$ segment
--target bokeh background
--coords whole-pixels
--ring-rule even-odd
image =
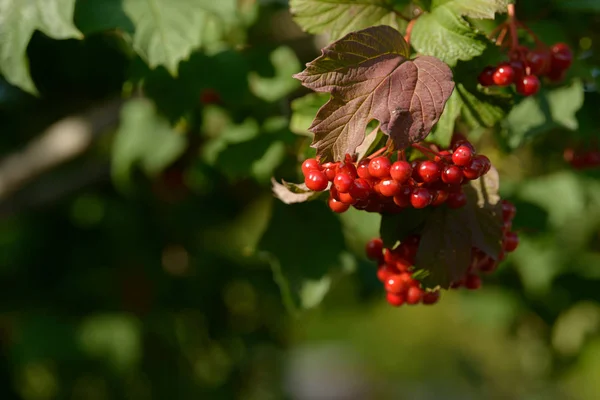
[[[566,41],[578,58],[564,83],[548,90],[540,107],[537,99],[523,105],[496,129],[466,132],[500,171],[503,196],[518,205],[515,225],[521,236],[520,247],[478,291],[445,293],[437,306],[388,307],[373,265],[363,258],[363,244],[378,233],[378,216],[352,212],[335,217],[321,201],[288,207],[271,196],[271,176],[299,182],[299,163],[311,153],[306,129],[318,106],[291,76],[318,55],[328,38],[304,34],[290,16],[287,2],[239,0],[223,33],[182,62],[175,78],[164,67],[152,68],[131,48],[131,34],[140,28],[125,20],[113,20],[88,8],[90,0],[78,0],[73,20],[83,37],[58,41],[37,30],[26,50],[38,97],[0,80],[0,399],[47,400],[161,399],[328,400],[401,399],[600,399],[600,171],[574,169],[562,159],[568,146],[592,148],[598,139],[600,20],[595,2],[526,1],[518,13],[545,42]],[[125,1],[108,1],[106,7],[127,5]]]

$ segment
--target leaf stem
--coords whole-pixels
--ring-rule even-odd
[[[514,50],[518,47],[517,22],[515,9],[515,5],[516,4],[512,3],[508,5],[507,9],[509,17],[508,25],[510,30],[511,42],[511,49]]]
[[[538,47],[547,48],[547,45],[542,41],[539,38],[530,28],[523,23],[521,22],[517,22],[517,26],[525,30],[533,39]]]
[[[405,41],[410,45],[410,42],[411,34],[414,24],[417,19],[417,18],[410,20],[406,29],[406,34],[404,37]]]
[[[389,147],[385,146],[372,153],[369,157],[375,157],[380,155],[385,152],[388,148]]]
[[[437,152],[433,150],[419,144],[414,143],[410,146],[422,152],[423,153],[427,153],[432,154],[436,156],[440,156],[439,152]]]

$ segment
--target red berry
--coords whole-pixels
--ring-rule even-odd
[[[362,178],[357,178],[354,182],[349,191],[349,193],[354,199],[359,200],[364,200],[368,199],[368,198],[371,193],[371,187],[368,181]]]
[[[308,188],[313,191],[324,191],[328,185],[328,181],[326,175],[322,171],[316,170],[312,170],[308,172],[305,178],[305,183]]]
[[[381,178],[385,178],[390,176],[390,172],[391,164],[390,159],[384,156],[380,156],[372,159],[369,164],[368,169],[369,172],[372,177]]]
[[[367,257],[372,260],[379,260],[383,258],[383,242],[381,238],[375,238],[367,242],[365,249]]]
[[[399,275],[390,275],[385,282],[385,290],[392,293],[399,294],[403,293],[407,291],[409,287],[408,283]]]
[[[423,295],[423,290],[416,286],[411,286],[408,290],[406,294],[406,301],[407,303],[412,305],[417,304],[422,301],[421,300]]]
[[[448,191],[442,190],[436,190],[432,193],[433,199],[433,200],[431,204],[433,206],[439,206],[444,203],[445,203],[449,195]]]
[[[550,67],[550,53],[544,50],[534,50],[527,53],[526,60],[527,65],[530,70],[530,74],[540,76],[542,76],[546,74]]]
[[[472,154],[476,153],[475,149],[472,144],[461,135],[455,133],[453,138],[452,141],[451,146],[454,152],[455,150],[462,146],[466,146],[470,149]]]
[[[503,245],[503,250],[507,252],[511,252],[515,251],[518,246],[519,242],[519,240],[518,235],[514,232],[507,232],[507,233],[504,238]]]
[[[320,165],[318,161],[314,158],[310,158],[305,160],[302,164],[302,171],[304,176],[307,176],[310,171],[313,170],[318,170],[320,169]]]
[[[390,172],[391,177],[396,181],[402,184],[406,182],[410,177],[412,173],[412,167],[408,162],[404,161],[396,161],[391,165]]]
[[[336,189],[337,190],[342,193],[347,193],[350,189],[354,181],[354,180],[348,173],[342,172],[338,172],[335,176],[333,182],[334,185]]]
[[[439,162],[451,159],[451,152],[447,150],[442,150],[435,156],[434,161]]]
[[[322,165],[322,169],[326,177],[329,181],[333,181],[337,172],[337,163],[332,162],[328,162]]]
[[[400,184],[396,181],[391,179],[388,179],[380,181],[379,186],[378,184],[379,191],[383,196],[388,197],[392,197],[398,194],[400,190]]]
[[[469,180],[473,180],[477,179],[486,173],[489,169],[491,165],[488,158],[482,155],[474,156],[471,161],[463,170],[463,176]]]
[[[514,73],[514,79],[515,81],[521,79],[525,74],[525,65],[521,60],[515,59],[517,60],[511,60],[509,63],[510,67],[513,69]]]
[[[395,268],[390,266],[387,264],[381,264],[378,268],[377,272],[377,276],[379,280],[383,283],[384,282],[388,279],[388,277],[393,275],[398,274],[398,272]]]
[[[457,192],[455,192],[449,193],[448,197],[446,201],[447,206],[454,209],[462,207],[466,205],[467,201],[467,197],[465,193],[461,191]]]
[[[352,163],[345,162],[337,165],[336,173],[339,174],[344,173],[348,175],[353,179],[355,179],[358,177],[356,167]]]
[[[352,205],[353,205],[358,201],[349,193],[338,193],[339,201],[340,201],[345,204]]]
[[[502,200],[502,204],[503,220],[505,222],[512,221],[514,218],[516,214],[516,207],[510,201],[506,200]]]
[[[515,76],[515,71],[508,63],[503,63],[498,65],[493,75],[493,80],[496,85],[501,86],[507,86],[513,83]]]
[[[331,210],[336,213],[341,213],[345,212],[349,209],[350,205],[337,200],[335,198],[331,197],[330,197],[328,201],[328,204]]]
[[[453,152],[452,155],[452,161],[455,165],[460,166],[464,166],[468,165],[471,161],[474,153],[472,146],[463,145],[458,146]]]
[[[405,260],[401,259],[397,261],[396,260],[395,267],[396,269],[401,272],[406,273],[410,270],[411,265]]]
[[[434,304],[438,302],[440,297],[440,294],[439,289],[438,291],[428,292],[424,293],[422,299],[422,303],[425,305],[430,305]]]
[[[563,80],[564,80],[566,74],[566,70],[564,70],[552,68],[546,75],[546,76],[550,81],[555,82],[559,82]]]
[[[433,161],[424,161],[419,164],[418,171],[421,180],[427,183],[432,183],[440,179],[441,169],[439,164]]]
[[[516,81],[516,92],[524,96],[530,96],[535,94],[539,91],[540,87],[540,81],[536,75],[526,75]]]
[[[431,194],[428,189],[424,188],[416,188],[411,192],[410,202],[413,207],[417,209],[424,208],[431,204],[433,199]]]
[[[365,179],[371,179],[372,177],[369,172],[368,168],[370,161],[369,159],[363,159],[358,163],[357,167],[357,171],[358,177]]]
[[[478,78],[478,82],[483,86],[492,86],[495,84],[493,78],[496,68],[492,66],[488,66],[484,68],[484,70],[479,74]]]
[[[471,290],[475,290],[480,288],[482,283],[481,278],[477,275],[473,274],[469,274],[466,278],[464,284],[466,288]]]
[[[387,293],[386,298],[386,299],[389,304],[393,306],[398,307],[405,303],[405,297],[402,295],[400,295],[392,293]]]
[[[483,261],[479,263],[478,268],[479,271],[487,273],[490,273],[496,270],[498,266],[498,264],[495,260],[490,257],[486,257]]]
[[[563,43],[555,43],[551,48],[551,69],[555,71],[565,71],[571,66],[573,58],[573,54],[570,48],[567,44]]]
[[[452,185],[460,185],[463,180],[463,172],[461,168],[455,165],[450,165],[445,167],[443,171],[441,176],[443,182]]]
[[[411,197],[412,191],[410,187],[408,186],[403,186],[399,188],[399,193],[394,196],[393,200],[396,205],[402,208],[403,208],[407,207],[411,205]]]

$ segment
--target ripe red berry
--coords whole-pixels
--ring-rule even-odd
[[[542,49],[538,50],[529,51],[526,56],[526,63],[530,70],[530,74],[538,76],[542,76],[546,74],[550,67],[550,53]]]
[[[333,181],[334,178],[337,172],[337,163],[332,162],[328,162],[324,164],[321,167],[328,181]]]
[[[505,222],[512,221],[514,218],[516,214],[516,207],[510,201],[506,200],[502,200],[502,204],[503,220]]]
[[[389,304],[393,306],[398,307],[405,303],[405,296],[392,293],[387,293],[386,298],[386,299]]]
[[[422,301],[421,300],[423,295],[423,290],[416,286],[411,286],[408,290],[406,294],[406,301],[407,303],[412,305],[417,304]]]
[[[418,168],[418,172],[420,177],[422,181],[428,183],[432,183],[440,179],[441,170],[440,166],[437,162],[427,160],[420,163]]]
[[[493,75],[493,80],[496,85],[501,86],[507,86],[513,83],[515,76],[515,72],[511,66],[507,63],[500,63],[497,67]]]
[[[503,250],[507,252],[511,252],[515,251],[518,246],[519,242],[519,240],[518,235],[514,232],[507,232],[507,233],[504,238],[503,245]]]
[[[384,286],[386,291],[391,293],[400,294],[405,292],[408,290],[409,286],[405,280],[399,275],[390,275],[385,282]]]
[[[316,170],[312,170],[308,172],[305,178],[305,183],[308,188],[313,191],[323,191],[327,188],[328,184],[328,180],[326,176],[322,171]]]
[[[396,181],[392,179],[387,179],[380,181],[380,182],[378,186],[380,194],[386,197],[392,197],[398,194],[400,190],[400,184]]]
[[[367,179],[371,179],[372,177],[369,172],[368,167],[369,167],[370,159],[363,159],[358,163],[357,168],[357,173],[360,178]]]
[[[479,74],[478,78],[478,82],[483,86],[492,86],[495,84],[493,78],[496,68],[492,66],[488,66],[484,68],[484,70]]]
[[[446,201],[447,206],[454,209],[462,207],[466,205],[467,201],[467,197],[465,193],[461,191],[457,192],[450,192]]]
[[[383,258],[383,242],[381,238],[374,238],[367,242],[365,249],[366,254],[369,259],[374,260],[379,260]]]
[[[337,191],[343,193],[347,193],[350,189],[354,181],[354,180],[348,173],[342,172],[338,172],[335,176],[333,182],[334,185]]]
[[[458,146],[453,152],[452,155],[452,161],[455,165],[460,166],[464,166],[468,165],[471,161],[474,153],[472,146],[463,145]]]
[[[436,206],[440,206],[441,204],[445,203],[449,195],[448,191],[442,190],[434,190],[432,193],[433,199],[431,205],[435,207]]]
[[[390,172],[391,177],[396,181],[401,184],[407,181],[410,177],[412,173],[412,167],[408,162],[404,161],[396,161],[391,165]]]
[[[381,178],[385,178],[390,176],[390,172],[391,164],[390,159],[384,156],[380,156],[372,159],[369,164],[368,169],[369,172],[372,177]]]
[[[489,273],[493,272],[497,269],[498,265],[498,264],[495,260],[490,257],[486,257],[485,259],[478,264],[478,270],[482,272]]]
[[[443,182],[452,185],[460,185],[463,180],[463,172],[461,168],[455,165],[450,165],[445,167],[443,171],[441,176]]]
[[[338,192],[339,201],[340,201],[345,204],[352,205],[353,205],[358,201],[349,193],[340,193]]]
[[[320,165],[318,161],[314,158],[310,158],[305,160],[302,164],[302,171],[304,176],[307,176],[310,171],[313,170],[318,170],[320,169]]]
[[[525,65],[522,60],[514,59],[509,62],[510,67],[513,69],[514,73],[514,80],[516,81],[522,78],[525,74]]]
[[[471,161],[463,170],[463,176],[469,180],[473,180],[477,179],[483,175],[488,171],[491,166],[491,164],[486,156],[480,155],[474,157]]]
[[[438,302],[440,297],[440,293],[438,289],[437,291],[429,292],[424,293],[422,297],[422,303],[425,305],[430,305],[434,304]]]
[[[464,284],[466,288],[471,290],[475,290],[480,288],[482,283],[481,278],[477,275],[473,274],[469,274],[466,278]]]
[[[558,71],[565,71],[571,66],[573,58],[573,54],[570,48],[567,44],[563,43],[555,43],[551,48],[551,69]]]
[[[352,179],[356,179],[358,177],[356,168],[353,163],[344,162],[337,165],[336,174],[344,173],[350,176]]]
[[[536,75],[526,75],[516,81],[516,92],[524,96],[530,96],[535,94],[539,91],[540,87],[540,81]]]
[[[439,162],[443,161],[444,160],[448,161],[447,160],[451,159],[451,155],[452,153],[448,150],[442,150],[434,157],[434,161]]]
[[[368,198],[371,193],[371,187],[368,181],[362,178],[355,179],[349,191],[349,193],[353,199],[359,200],[364,200],[368,199]]]
[[[399,207],[403,208],[407,207],[411,205],[411,199],[412,189],[408,186],[403,186],[399,189],[399,193],[394,196],[393,200],[395,204]]]
[[[345,212],[349,209],[350,205],[341,202],[332,197],[330,197],[328,201],[328,204],[331,210],[336,213],[341,213]]]
[[[433,199],[431,194],[429,190],[425,188],[415,188],[412,192],[410,200],[412,206],[417,209],[424,208],[430,205]]]

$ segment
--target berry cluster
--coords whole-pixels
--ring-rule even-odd
[[[520,46],[510,51],[510,60],[499,64],[496,66],[488,66],[481,72],[478,78],[479,83],[483,86],[497,86],[504,87],[515,83],[515,88],[518,93],[524,96],[531,96],[538,92],[541,85],[539,77],[545,76],[552,81],[561,81],[572,62],[573,55],[569,46],[563,43],[556,43],[549,49],[540,48],[533,50],[523,46]]]
[[[485,155],[477,155],[473,146],[467,141],[461,138],[449,149],[438,152],[419,145],[412,145],[424,155],[411,162],[406,161],[402,154],[394,158],[384,155],[366,158],[356,163],[348,154],[343,162],[330,162],[321,164],[315,159],[306,159],[302,165],[306,186],[312,191],[325,191],[328,187],[330,194],[328,203],[333,212],[340,213],[345,212],[351,206],[360,210],[383,213],[396,213],[410,206],[417,209],[445,204],[452,208],[464,207],[467,200],[461,186],[469,181],[479,178],[488,172],[491,166],[490,160]]]
[[[368,258],[378,263],[378,269],[377,273],[378,279],[382,282],[387,293],[386,298],[389,304],[396,307],[406,304],[412,305],[421,303],[428,305],[437,303],[440,297],[440,290],[429,291],[423,288],[419,280],[413,276],[415,269],[414,265],[420,238],[419,236],[410,236],[393,249],[384,248],[382,240],[378,238],[370,240],[366,246],[366,254]],[[517,233],[511,231],[512,221],[516,213],[516,207],[505,199],[502,203],[503,219],[503,247],[497,261],[475,248],[472,249],[471,262],[463,278],[451,284],[451,288],[456,289],[463,287],[472,290],[480,289],[482,283],[480,273],[490,273],[496,270],[499,261],[503,260],[506,252],[513,252],[518,246],[519,241]]]
[[[581,170],[600,167],[600,151],[596,149],[579,149],[567,148],[564,152],[563,156],[566,161],[575,169]]]

